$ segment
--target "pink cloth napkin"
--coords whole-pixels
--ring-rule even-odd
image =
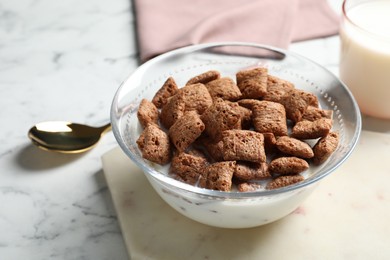
[[[166,0],[162,1],[156,0],[135,0],[136,20],[141,62],[145,61],[157,55],[176,48],[199,43],[230,41],[252,42],[270,45],[286,49],[291,42],[333,35],[338,33],[338,26],[339,18],[329,6],[327,0]]]

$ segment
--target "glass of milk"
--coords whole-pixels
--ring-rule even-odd
[[[340,31],[341,42],[340,65],[340,78],[348,87],[352,92],[358,102],[361,112],[367,115],[379,118],[390,119],[390,0],[345,0],[343,4],[343,9],[341,26]]]

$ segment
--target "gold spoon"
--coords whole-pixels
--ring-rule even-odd
[[[37,147],[49,151],[53,151],[61,153],[80,153],[88,150],[95,146],[100,139],[102,135],[111,129],[111,124],[109,123],[100,127],[93,127],[85,125],[63,121],[51,121],[47,122],[38,123],[29,130],[28,136]]]

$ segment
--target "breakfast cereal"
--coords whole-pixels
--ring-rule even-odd
[[[185,103],[183,97],[180,95],[175,95],[169,98],[168,98],[167,102],[162,108],[160,114],[160,121],[163,126],[168,129],[175,123],[175,121],[183,116],[185,111]]]
[[[223,141],[221,140],[216,141],[211,138],[207,136],[204,135],[197,139],[197,143],[204,147],[207,152],[207,153],[211,158],[214,162],[223,161]]]
[[[136,142],[144,158],[153,162],[163,165],[170,162],[169,174],[180,181],[203,188],[225,191],[236,190],[240,192],[279,188],[305,180],[304,173],[309,167],[309,162],[314,165],[323,164],[336,149],[339,141],[338,132],[331,132],[333,111],[321,109],[316,96],[311,93],[298,89],[289,81],[268,74],[268,69],[259,67],[236,72],[236,81],[228,77],[222,77],[218,71],[210,70],[189,79],[183,87],[179,88],[173,78],[169,77],[150,102],[146,99],[141,101],[137,115],[143,130]]]
[[[281,102],[283,96],[289,91],[295,88],[293,84],[292,83],[274,76],[270,75],[268,75],[267,82],[267,91],[263,98],[264,100],[271,101],[279,103]]]
[[[236,100],[240,98],[242,94],[240,90],[232,79],[228,77],[224,77],[209,82],[205,85],[213,99],[217,98],[221,98],[225,100],[235,101]]]
[[[264,139],[263,134],[248,130],[227,130],[222,132],[223,150],[223,156],[224,160],[229,161],[235,160],[255,162],[256,163],[261,163],[266,161],[266,157],[264,147]]]
[[[314,157],[313,160],[314,164],[320,164],[327,160],[332,153],[336,150],[339,140],[339,134],[336,132],[330,132],[329,134],[323,137],[314,145],[313,149],[314,153]]]
[[[152,100],[152,103],[158,108],[162,108],[167,102],[168,98],[176,94],[178,90],[178,87],[175,81],[172,77],[169,77],[164,83],[162,87],[157,91]]]
[[[268,168],[269,170],[272,174],[287,175],[295,175],[300,173],[308,169],[309,165],[306,160],[300,158],[294,157],[281,157],[271,161]]]
[[[230,191],[232,186],[232,179],[235,168],[236,162],[234,161],[225,161],[221,162],[217,162],[209,165],[204,168],[205,169],[205,173],[207,177],[206,188],[211,189],[223,191]]]
[[[238,191],[243,192],[248,192],[255,191],[261,189],[261,185],[257,183],[253,183],[243,182],[244,183],[239,183],[237,186]]]
[[[207,160],[203,157],[191,154],[185,153],[178,153],[177,155],[173,156],[172,161],[170,167],[170,174],[177,175],[179,179],[187,183],[192,185],[196,185],[200,187],[206,187],[206,178],[204,169],[208,164]]]
[[[256,68],[252,69],[239,71],[236,75],[237,85],[240,90],[242,94],[242,98],[247,98],[251,99],[262,98],[266,94],[267,90],[267,81],[268,69],[264,68]]]
[[[171,159],[172,150],[170,142],[169,137],[166,133],[157,126],[153,124],[148,124],[141,134],[137,141],[137,144],[141,151],[144,158],[150,161],[163,165],[169,163]]]
[[[139,106],[139,108],[137,113],[137,117],[142,127],[145,128],[148,124],[152,123],[158,125],[159,112],[156,106],[151,102],[143,98]]]
[[[186,85],[189,85],[199,83],[206,84],[209,82],[217,79],[220,78],[220,74],[219,72],[214,70],[210,70],[210,71],[205,72],[196,76],[192,78],[187,81]]]
[[[240,112],[236,110],[232,104],[219,98],[213,101],[214,102],[201,117],[202,120],[206,126],[205,131],[212,139],[218,140],[222,138],[222,132],[225,130],[237,129],[241,129],[241,117]]]
[[[314,121],[319,119],[324,118],[332,119],[333,115],[333,111],[331,110],[324,110],[316,107],[310,106],[308,106],[306,110],[303,114],[302,116],[302,120]]]
[[[274,179],[267,183],[266,188],[267,189],[272,190],[270,189],[275,189],[287,186],[300,182],[304,180],[304,177],[300,175],[289,175],[285,176],[281,176]]]
[[[302,90],[296,89],[294,88],[285,93],[281,98],[281,103],[285,107],[286,111],[287,118],[291,120],[295,123],[301,121],[303,115],[308,107],[311,106],[318,107],[318,99],[314,94],[306,92]]]
[[[274,134],[272,133],[262,133],[264,137],[264,146],[266,153],[272,154],[271,153],[275,152],[276,148],[276,138]]]
[[[185,110],[188,111],[194,110],[198,112],[196,113],[202,114],[208,107],[212,105],[213,101],[211,96],[204,84],[200,83],[196,83],[196,84],[187,85],[182,88],[180,88],[177,94],[177,95],[181,95],[184,101],[185,105]]]
[[[241,99],[237,101],[239,105],[252,110],[255,105],[260,104],[261,104],[261,101],[257,99]]]
[[[268,170],[268,165],[266,162],[260,163],[242,162],[238,162],[237,161],[235,170],[233,176],[238,179],[242,181],[261,180],[269,179],[272,177],[270,174]]]
[[[313,157],[314,153],[312,149],[308,144],[303,141],[287,136],[282,136],[277,139],[275,144],[278,149],[282,152],[287,154],[301,158],[305,158],[308,159]]]
[[[272,133],[276,136],[283,136],[288,134],[287,122],[286,118],[286,114],[284,106],[282,104],[270,101],[261,101],[253,107],[253,120],[254,128],[257,132],[264,133]]]
[[[230,103],[235,111],[241,116],[241,125],[242,129],[250,129],[252,126],[252,110],[238,104],[240,103],[236,102],[230,102]],[[227,102],[229,102],[228,100]]]
[[[178,151],[181,152],[185,151],[201,134],[205,128],[204,124],[197,113],[194,111],[188,111],[172,125],[169,129],[169,136],[173,144]]]
[[[314,139],[323,137],[327,135],[330,131],[332,127],[332,120],[327,118],[323,118],[313,121],[308,121],[306,120],[298,122],[293,126],[291,136],[300,139]]]

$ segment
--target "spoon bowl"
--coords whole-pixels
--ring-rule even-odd
[[[51,121],[39,123],[32,127],[28,132],[28,136],[35,145],[44,150],[49,151],[53,151],[61,153],[79,153],[84,152],[94,147],[98,142],[102,136],[104,134],[112,128],[110,123],[100,127],[96,127],[75,123],[63,121]]]

